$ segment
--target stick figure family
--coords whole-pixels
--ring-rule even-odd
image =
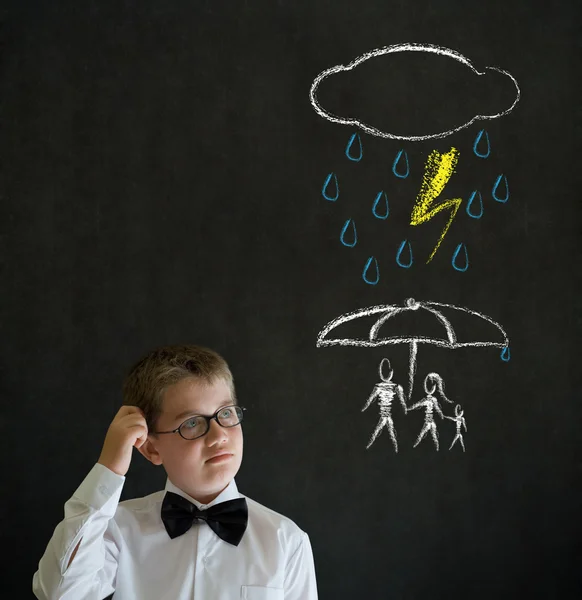
[[[422,429],[413,447],[417,446],[424,437],[430,432],[437,450],[439,450],[439,444],[437,428],[434,418],[435,411],[443,419],[448,419],[454,422],[456,426],[456,434],[449,449],[453,447],[458,440],[465,452],[465,448],[461,428],[467,431],[466,423],[463,416],[464,412],[458,403],[455,407],[455,417],[444,414],[435,395],[436,390],[445,402],[453,404],[452,400],[448,399],[444,393],[444,385],[441,377],[436,373],[430,373],[425,377],[424,386],[426,396],[420,401],[409,407],[406,402],[402,386],[392,382],[393,372],[388,359],[384,358],[380,363],[379,372],[382,381],[376,384],[362,411],[364,411],[377,399],[380,412],[380,418],[367,446],[367,450],[372,445],[385,426],[388,430],[396,452],[398,452],[398,445],[392,415],[392,404],[396,395],[406,414],[413,410],[424,408],[425,418]]]

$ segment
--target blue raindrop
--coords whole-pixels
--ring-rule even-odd
[[[400,178],[404,178],[408,177],[409,173],[409,166],[407,154],[404,150],[400,150],[397,155],[393,163],[392,170],[395,176]],[[398,171],[397,168],[399,164],[403,155],[404,155],[405,165],[405,171]]]
[[[340,240],[342,244],[348,247],[354,247],[357,242],[357,235],[355,223],[352,219],[347,219],[341,231]],[[346,233],[349,227],[350,228],[350,233],[353,240],[352,242],[346,241]],[[351,223],[351,229],[350,227]]]
[[[358,133],[354,133],[351,137],[348,143],[345,151],[347,158],[353,161],[358,162],[362,159],[363,151],[361,139]],[[352,155],[352,148],[353,144],[356,139],[358,140],[359,151],[357,155]]]
[[[502,174],[498,176],[495,183],[493,187],[492,194],[493,198],[498,202],[502,203],[506,203],[509,198],[509,189],[507,180],[506,176]],[[498,188],[503,178],[504,183],[505,191],[504,199],[498,196]]]
[[[487,158],[490,154],[490,144],[487,132],[483,128],[478,134],[475,139],[473,146],[473,150],[476,156],[482,158]],[[482,152],[478,147],[482,139],[484,133],[485,135],[485,145],[486,151]]]
[[[457,247],[453,255],[452,260],[452,266],[458,271],[463,272],[467,271],[469,265],[469,261],[467,249],[464,243],[460,243]],[[462,249],[464,252],[464,265],[460,265],[458,259]]]
[[[466,211],[469,216],[475,219],[480,219],[483,215],[483,202],[481,194],[478,190],[474,190],[469,199],[466,207]],[[478,206],[478,212],[472,207],[475,202],[475,198],[477,198]]]
[[[385,220],[389,215],[389,209],[388,200],[385,192],[382,191],[377,194],[372,211],[375,217],[379,219]],[[379,214],[378,207],[383,197],[383,202],[381,206],[383,212]]]
[[[501,353],[501,359],[505,362],[509,362],[511,355],[509,346],[505,346]]]
[[[408,240],[404,240],[400,245],[396,257],[396,261],[399,266],[403,268],[410,268],[413,263],[413,255],[411,245]],[[403,263],[401,260],[404,249],[406,244],[408,249],[408,263]]]
[[[378,284],[379,278],[379,271],[377,259],[371,256],[366,263],[363,272],[362,276],[364,280],[367,284],[374,285]],[[374,261],[375,276],[375,280],[368,279],[368,273],[372,265],[372,261]]]
[[[339,196],[339,187],[337,177],[334,173],[330,173],[327,177],[324,183],[322,190],[322,194],[325,199],[331,201],[336,201]],[[330,183],[333,176],[334,181],[335,191],[333,196],[328,195],[328,188]]]

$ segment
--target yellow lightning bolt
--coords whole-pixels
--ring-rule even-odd
[[[451,214],[447,224],[446,224],[436,245],[428,259],[427,264],[431,261],[443,240],[451,224],[455,217],[462,202],[461,198],[447,200],[435,206],[433,204],[442,191],[452,175],[458,162],[459,151],[453,146],[449,152],[443,153],[433,150],[428,157],[421,187],[411,214],[411,225],[415,226],[426,222],[441,211],[451,208]]]

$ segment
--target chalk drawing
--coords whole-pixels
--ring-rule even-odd
[[[440,376],[436,373],[430,373],[425,377],[424,384],[424,388],[427,395],[420,401],[409,407],[409,411],[421,408],[425,408],[425,419],[423,427],[414,445],[415,448],[430,430],[430,432],[437,450],[439,450],[438,433],[434,417],[434,412],[438,413],[441,418],[445,417],[434,393],[437,388],[440,394],[445,401],[452,403],[444,394],[444,385]]]
[[[484,71],[478,71],[466,57],[451,49],[435,45],[412,43],[404,43],[384,47],[365,53],[346,65],[336,65],[325,70],[316,76],[310,88],[309,96],[311,104],[317,114],[331,122],[358,127],[363,131],[372,135],[384,138],[413,141],[443,138],[468,127],[477,120],[491,120],[504,116],[511,112],[518,102],[521,94],[519,86],[516,80],[508,71],[492,66],[487,66]],[[435,54],[455,60],[465,66],[478,76],[482,76],[492,70],[508,77],[515,87],[515,98],[509,107],[493,114],[485,115],[476,115],[467,122],[454,128],[430,134],[420,135],[399,135],[383,131],[357,118],[347,118],[336,115],[322,107],[318,99],[318,88],[325,79],[337,73],[352,70],[362,63],[380,56],[399,52],[421,52]],[[475,149],[476,143],[473,151],[479,156],[486,157],[485,153]]]
[[[408,398],[412,396],[418,349],[419,345],[425,344],[448,349],[456,349],[466,347],[496,347],[502,349],[501,358],[506,363],[509,359],[509,338],[500,324],[484,314],[467,308],[436,302],[424,302],[409,298],[403,306],[395,305],[380,305],[359,309],[342,315],[327,323],[318,334],[316,343],[316,347],[327,347],[336,345],[369,348],[391,345],[409,344],[409,381]],[[425,311],[432,315],[442,327],[443,337],[389,335],[386,331],[393,319],[407,311]],[[489,339],[462,341],[458,339],[451,321],[456,313],[465,313],[490,324],[497,339]],[[370,327],[364,330],[360,337],[341,337],[340,325],[360,319],[364,319],[371,316],[377,316]],[[330,336],[333,331],[338,337]]]
[[[467,431],[466,421],[463,416],[464,412],[458,403],[455,407],[455,417],[445,416],[456,423],[456,435],[449,449],[450,451],[458,439],[465,453],[465,448],[463,440],[463,436],[461,432],[461,426]]]
[[[459,151],[453,147],[449,152],[443,153],[434,150],[429,154],[426,164],[422,184],[415,203],[412,210],[410,224],[416,226],[426,223],[441,211],[451,209],[449,219],[440,235],[439,239],[428,259],[427,263],[431,261],[443,240],[463,200],[459,198],[447,200],[435,205],[435,201],[441,193],[453,173],[458,161]]]
[[[405,413],[407,412],[407,407],[402,386],[396,384],[392,382],[393,374],[393,370],[388,359],[384,358],[381,362],[379,368],[380,377],[382,381],[376,384],[364,407],[363,406],[362,412],[366,410],[376,398],[377,399],[380,411],[380,418],[376,428],[371,437],[366,449],[369,449],[385,426],[388,430],[396,452],[398,452],[398,446],[394,424],[391,413],[394,397],[397,396]],[[387,374],[383,371],[387,369]]]

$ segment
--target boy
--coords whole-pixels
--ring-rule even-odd
[[[243,449],[242,408],[237,405],[232,375],[225,360],[212,350],[195,346],[165,346],[142,358],[130,371],[123,384],[123,404],[109,427],[98,462],[65,505],[65,519],[57,526],[33,578],[33,591],[40,600],[101,600],[114,593],[114,600],[232,600],[238,598],[253,600],[317,600],[317,593],[313,558],[309,538],[295,523],[239,493],[234,478],[240,467]],[[118,502],[135,446],[152,464],[163,466],[167,474],[166,489],[145,497]]]

